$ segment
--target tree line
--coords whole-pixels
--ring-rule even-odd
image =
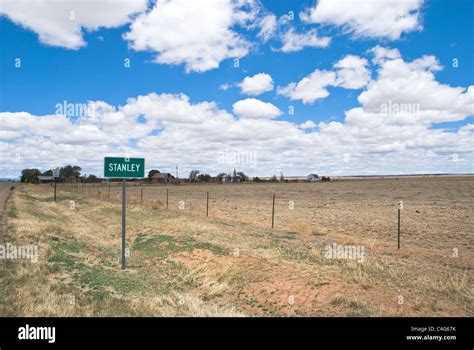
[[[73,178],[81,182],[90,183],[100,182],[102,179],[93,174],[85,175],[81,175],[82,168],[74,165],[67,165],[59,169],[59,178],[55,179],[59,182],[63,182]],[[28,168],[21,171],[21,182],[28,183],[38,183],[39,181],[38,176],[53,176],[53,171],[52,169],[42,172],[36,168]],[[238,177],[240,182],[249,181],[249,177],[243,171],[237,171],[235,170],[231,173],[220,172],[216,177],[219,182],[231,182],[233,179]],[[189,174],[188,178],[190,182],[210,182],[212,177],[207,173],[194,169]],[[288,182],[282,172],[278,178],[276,175],[271,176],[267,181],[272,182]],[[144,180],[151,182],[154,175],[160,173],[160,171],[152,168]],[[265,181],[255,176],[252,180],[255,182],[260,182]],[[323,177],[321,181],[330,181],[329,177]]]
[[[81,174],[82,168],[78,166],[68,165],[59,169],[59,176],[57,179],[58,182],[63,182],[70,178],[74,178],[79,179],[84,182],[96,182],[100,181],[100,178],[93,174],[86,175],[82,176]],[[21,176],[20,181],[24,183],[32,183],[34,184],[39,182],[38,176],[53,176],[53,170],[51,169],[47,170],[43,172],[36,168],[29,168],[21,170]]]

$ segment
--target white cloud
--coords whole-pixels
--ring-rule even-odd
[[[233,84],[225,83],[223,85],[222,83],[219,87],[219,90],[226,91],[233,87],[234,86]]]
[[[273,90],[273,81],[272,77],[268,74],[264,73],[259,73],[252,76],[246,76],[243,80],[239,85],[242,93],[255,96]]]
[[[284,87],[278,87],[277,92],[279,94],[287,97],[293,100],[300,100],[305,104],[314,102],[315,100],[327,97],[329,94],[327,87],[336,83],[336,74],[333,72],[316,69],[313,73],[299,81],[298,83],[291,83]]]
[[[269,15],[263,16],[259,22],[260,30],[257,37],[261,38],[264,43],[274,36],[277,30],[277,21],[276,16],[272,14],[267,14]]]
[[[317,127],[317,126],[313,121],[309,120],[308,120],[298,126],[300,127],[298,128],[303,129],[312,129]]]
[[[459,87],[453,87],[437,82],[433,72],[443,69],[435,56],[426,56],[407,62],[400,58],[395,58],[399,55],[393,55],[394,59],[384,58],[377,73],[377,79],[370,82],[366,91],[361,93],[358,99],[365,111],[371,113],[380,113],[384,111],[391,114],[390,118],[383,117],[393,123],[406,124],[422,123],[427,124],[437,122],[443,122],[463,120],[465,117],[473,114],[474,96],[474,85],[467,88]],[[370,120],[378,120],[374,116]]]
[[[310,120],[300,123],[273,119],[282,112],[270,103],[252,99],[235,102],[233,114],[219,108],[217,102],[207,101],[191,103],[189,97],[183,94],[151,94],[129,98],[124,105],[113,106],[103,101],[89,101],[88,114],[79,117],[74,122],[62,115],[35,116],[26,112],[0,112],[0,177],[18,176],[22,168],[38,167],[44,170],[70,163],[83,166],[84,172],[102,175],[103,157],[107,155],[146,157],[147,171],[154,167],[164,171],[172,171],[178,162],[181,175],[195,168],[214,174],[236,168],[252,175],[268,176],[281,171],[289,175],[304,175],[315,170],[324,175],[456,172],[473,172],[474,125],[467,124],[454,131],[433,127],[434,123],[461,120],[473,114],[474,86],[454,87],[437,81],[435,73],[442,68],[435,56],[424,56],[408,62],[394,54],[392,59],[386,55],[377,68],[377,73],[357,99],[361,104],[346,111],[344,122],[318,122]],[[223,151],[227,150],[250,151],[256,153],[256,166],[248,164],[222,164],[217,161]],[[416,113],[391,109],[405,104],[420,106]],[[323,76],[329,74],[331,84],[337,82],[337,70],[335,66],[335,72],[320,72]],[[381,108],[389,103],[391,108]]]
[[[321,47],[323,48],[328,46],[331,40],[329,37],[318,37],[316,29],[312,29],[306,32],[302,33],[297,33],[293,27],[291,27],[285,32],[281,36],[281,38],[283,45],[280,50],[283,52],[292,52],[299,51],[306,47]]]
[[[367,59],[358,56],[352,55],[347,55],[342,59],[335,64],[334,63],[334,68],[336,68],[336,74],[337,76],[335,85],[349,89],[358,89],[366,86],[370,79],[370,72],[366,67],[368,63]]]
[[[185,64],[186,72],[202,72],[212,69],[217,68],[222,61],[229,58],[239,58],[248,54],[251,44],[231,28],[237,24],[243,25],[255,17],[254,11],[246,12],[250,1],[210,0],[197,1],[181,0],[158,0],[152,10],[137,17],[131,25],[131,30],[123,36],[130,42],[133,49],[139,51],[151,51],[156,53],[155,62],[174,65]]]
[[[267,103],[257,99],[253,98],[249,98],[247,99],[241,100],[233,104],[233,113],[242,118],[246,118],[257,119],[261,118],[266,119],[270,119],[275,118],[281,115],[282,113],[277,107],[270,103]]]
[[[62,115],[49,115],[38,117],[25,112],[15,113],[6,113],[0,113],[0,123],[2,126],[3,139],[8,140],[23,137],[40,136],[52,139],[54,142],[71,144],[92,143],[102,143],[106,142],[106,135],[92,125],[75,125],[71,123],[69,119]]]
[[[334,64],[335,71],[321,70],[317,69],[312,73],[298,82],[293,82],[284,87],[277,87],[277,93],[293,100],[300,100],[305,104],[309,104],[319,99],[325,98],[329,95],[328,86],[342,87],[348,89],[359,89],[367,85],[370,79],[370,72],[367,68],[368,61],[364,58],[353,55],[348,55],[343,58]]]
[[[382,64],[385,60],[390,59],[391,59],[401,58],[401,55],[398,49],[389,49],[378,45],[368,51],[374,55],[374,57],[372,61],[374,64]]]
[[[316,29],[314,28],[307,31],[298,32],[293,24],[294,22],[290,19],[288,14],[283,15],[278,19],[274,14],[266,12],[267,13],[261,16],[254,26],[260,29],[257,36],[264,44],[271,39],[277,39],[283,45],[279,48],[272,48],[272,50],[284,52],[286,53],[299,51],[307,47],[317,47],[322,48],[326,47],[330,44],[331,40],[329,37],[319,37]]]
[[[151,94],[128,99],[126,105],[119,110],[126,115],[135,118],[141,115],[146,115],[150,123],[167,123],[200,124],[205,122],[209,122],[212,118],[220,118],[229,119],[229,115],[223,111],[218,109],[214,102],[203,102],[191,104],[187,95],[181,94],[161,94],[149,93]]]
[[[86,1],[77,0],[63,1],[50,0],[36,1],[14,0],[1,0],[0,5],[0,15],[4,15],[16,23],[37,33],[41,42],[48,45],[57,46],[72,49],[78,49],[86,44],[83,38],[83,30],[92,31],[102,28],[114,28],[128,23],[133,15],[146,10],[147,0],[125,1],[116,2],[108,0]]]
[[[351,32],[357,37],[366,37],[385,38],[393,40],[399,39],[402,33],[421,30],[420,17],[420,10],[423,4],[423,0],[384,1],[370,0],[319,0],[316,5],[300,15],[305,22],[339,26],[343,28],[346,32]]]

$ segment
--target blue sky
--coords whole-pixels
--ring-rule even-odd
[[[176,52],[170,37],[156,39],[145,31],[136,30],[135,41],[124,39],[137,17],[150,15],[155,5],[154,1],[131,10],[126,20],[110,20],[117,24],[105,29],[97,18],[97,30],[78,23],[79,33],[71,29],[70,41],[58,43],[50,29],[52,22],[59,29],[64,20],[53,15],[40,25],[32,14],[31,20],[19,17],[15,3],[7,0],[1,13],[0,111],[3,115],[2,151],[18,154],[16,160],[3,162],[0,175],[13,176],[25,165],[46,169],[60,162],[83,161],[85,171],[101,174],[101,158],[108,155],[119,155],[124,152],[150,159],[147,165],[169,171],[179,162],[186,171],[195,167],[211,173],[229,170],[235,166],[254,175],[267,176],[281,172],[291,175],[302,175],[314,171],[335,175],[420,172],[472,172],[472,92],[467,92],[474,76],[473,29],[473,2],[466,0],[413,2],[413,7],[395,9],[416,18],[416,23],[397,33],[381,27],[376,14],[364,13],[359,14],[368,24],[362,29],[349,20],[338,18],[339,9],[332,10],[315,1],[248,1],[245,11],[253,17],[244,23],[231,22],[226,28],[248,42],[247,53],[239,57],[239,67],[234,67],[234,58],[231,53],[214,68],[186,71],[188,53]],[[219,145],[211,135],[203,151],[179,142],[179,128],[187,135],[186,127],[194,123],[185,121],[176,126],[171,117],[147,117],[148,106],[137,107],[137,114],[124,116],[149,127],[148,133],[122,138],[111,143],[101,141],[110,134],[114,137],[124,130],[107,128],[99,121],[70,115],[64,130],[85,124],[97,130],[97,140],[57,140],[50,129],[43,131],[26,131],[17,121],[25,111],[31,123],[56,113],[56,104],[66,102],[78,104],[101,101],[116,108],[126,105],[128,99],[151,94],[187,95],[186,109],[204,102],[214,103],[213,112],[227,112],[238,126],[189,131],[189,135],[199,147],[199,133],[223,135]],[[374,141],[360,140],[361,126],[355,122],[348,126],[345,112],[362,106],[365,113],[374,113],[370,100],[362,104],[358,97],[373,86],[369,96],[395,102],[400,96],[387,94],[389,80],[377,82],[379,70],[390,67],[386,57],[378,64],[374,63],[374,47],[398,51],[393,60],[405,64],[430,55],[438,62],[420,69],[432,75],[418,91],[424,95],[441,96],[441,104],[415,97],[412,102],[400,97],[400,103],[419,103],[421,108],[419,124],[388,117],[384,118],[384,126],[406,136],[385,141],[376,139],[381,125],[367,125],[369,135],[373,131]],[[328,91],[328,96],[305,101],[290,92],[280,93],[279,89],[300,81],[315,71],[339,75],[334,65],[348,55],[364,61],[369,79],[353,88],[344,88],[344,81],[319,87]],[[284,35],[290,28],[301,35],[316,29],[316,37],[331,39],[328,45],[306,46],[283,53]],[[259,73],[264,73],[272,77],[273,88],[257,95],[245,94],[237,84]],[[236,103],[247,98],[271,104],[279,110],[278,115],[266,115],[255,101],[247,101],[245,112],[255,107],[261,115],[242,115],[232,110]],[[248,161],[216,163],[222,151],[229,149],[243,157],[250,154],[261,160],[257,165]],[[271,15],[278,21],[268,41],[261,38],[261,19]],[[27,150],[30,142],[43,142],[45,147],[41,155],[31,156]],[[182,56],[166,63],[153,62],[156,56],[167,52]],[[161,140],[167,149],[173,143],[173,155],[150,151],[159,146]],[[303,20],[301,14],[313,8],[318,15],[314,21]],[[80,157],[83,147],[96,148],[91,159]],[[250,132],[247,139],[234,129],[255,128],[262,133]],[[61,150],[60,157],[46,154],[50,144]],[[395,164],[386,165],[387,152],[396,152]],[[433,137],[431,142],[414,141],[411,129],[422,139]],[[207,20],[188,23],[200,31]],[[142,39],[148,42],[146,49],[134,47]],[[465,89],[455,94],[439,86]],[[82,37],[84,45],[75,48],[77,36]],[[315,123],[313,128],[298,127],[308,121]],[[160,140],[163,130],[175,135]],[[344,154],[345,161],[337,160],[333,153]],[[283,21],[291,10],[295,20]],[[192,39],[183,39],[187,47],[193,47]],[[86,8],[80,15],[94,12],[94,8]],[[171,40],[165,49],[159,40]],[[124,68],[124,59],[130,59],[130,68]],[[14,66],[17,58],[21,58],[21,67]],[[448,133],[446,137],[436,134],[436,130]],[[342,11],[352,11],[342,2]],[[399,84],[417,84],[418,79]],[[199,50],[209,42],[198,42]],[[224,83],[232,86],[226,90],[220,88]],[[172,35],[188,36],[179,30]],[[455,140],[443,145],[440,139]],[[178,1],[179,7],[187,6],[185,1]],[[288,114],[290,105],[294,108],[295,114]],[[458,59],[458,67],[453,67],[453,59]],[[46,30],[48,40],[40,39]],[[204,50],[212,50],[214,46],[209,44]],[[338,134],[331,130],[340,126]],[[351,134],[351,140],[346,139],[345,134]],[[386,9],[394,2],[386,2]],[[155,28],[150,18],[149,27]],[[437,64],[443,69],[432,68]]]

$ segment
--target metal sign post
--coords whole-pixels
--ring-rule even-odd
[[[126,259],[125,255],[126,243],[126,180],[122,178],[122,250],[121,254],[122,260],[122,270],[126,270]]]
[[[130,158],[108,157],[104,157],[104,177],[111,178],[122,178],[122,228],[121,237],[122,241],[121,248],[121,266],[122,270],[126,270],[126,178],[144,178],[145,158]]]

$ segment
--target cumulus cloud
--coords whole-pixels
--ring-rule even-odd
[[[259,95],[265,92],[273,90],[273,81],[272,77],[268,74],[264,73],[259,73],[252,76],[246,76],[243,80],[239,85],[240,89],[243,94],[253,95],[254,96]]]
[[[0,3],[0,15],[6,16],[14,22],[38,34],[40,41],[44,44],[72,49],[78,49],[86,44],[83,38],[83,30],[94,31],[100,28],[114,28],[129,23],[133,15],[146,10],[147,0],[125,1],[115,1],[105,0],[89,1],[73,0],[67,1],[45,0],[41,1],[3,0]]]
[[[402,58],[398,58],[396,54],[394,59],[385,58],[378,69],[377,78],[369,83],[367,90],[361,93],[358,98],[365,112],[373,113],[385,112],[392,116],[388,118],[392,123],[407,124],[421,123],[428,124],[438,122],[445,122],[462,120],[473,113],[474,97],[474,86],[465,87],[452,87],[446,84],[439,83],[436,79],[434,72],[443,69],[435,56],[423,56],[410,62],[406,62]],[[378,120],[373,115],[370,120]]]
[[[336,68],[336,76],[337,74],[335,85],[348,89],[358,89],[366,86],[370,79],[370,72],[367,68],[368,63],[367,59],[354,55],[347,55],[335,64],[334,63],[334,68]]]
[[[370,78],[370,72],[367,68],[368,61],[364,58],[353,55],[348,55],[343,58],[334,64],[335,71],[321,70],[317,69],[312,73],[298,82],[293,82],[284,87],[278,87],[277,93],[293,100],[300,100],[306,104],[312,103],[317,100],[329,96],[329,91],[326,89],[330,86],[336,86],[348,89],[358,89],[366,86]]]
[[[316,30],[314,28],[306,32],[300,33],[296,32],[294,28],[292,27],[285,32],[281,35],[281,38],[283,45],[280,50],[283,52],[292,52],[299,51],[306,47],[319,47],[323,48],[328,46],[331,40],[329,37],[319,37]]]
[[[244,26],[250,21],[255,20],[255,13],[253,1],[213,0],[205,0],[197,2],[185,0],[157,0],[155,6],[148,12],[140,15],[132,22],[130,31],[125,34],[124,38],[130,42],[132,48],[137,51],[151,51],[156,53],[155,62],[160,63],[174,65],[184,64],[186,72],[202,72],[212,69],[217,68],[222,61],[229,58],[239,58],[247,55],[251,44],[237,32],[233,30],[233,26],[237,24]]]
[[[233,104],[233,113],[242,118],[260,119],[261,118],[266,119],[270,119],[275,118],[281,115],[283,113],[277,107],[270,103],[267,103],[257,99],[253,98],[249,98],[247,99],[241,100]]]
[[[329,71],[322,71],[317,69],[308,76],[305,77],[297,83],[291,83],[284,87],[278,87],[277,92],[279,94],[287,97],[293,100],[300,100],[304,103],[313,103],[315,100],[327,97],[329,94],[327,87],[336,83],[336,73]]]
[[[303,123],[299,125],[299,128],[304,129],[311,129],[317,127],[317,126],[313,121],[309,120],[308,120]]]
[[[386,54],[373,78],[358,97],[359,105],[346,111],[344,121],[318,122],[307,120],[302,123],[273,119],[282,112],[270,103],[250,98],[234,103],[233,114],[221,108],[213,101],[191,102],[188,96],[183,94],[148,94],[129,98],[123,105],[113,106],[104,101],[91,101],[88,105],[87,113],[73,120],[63,115],[46,115],[38,116],[25,112],[0,112],[0,177],[17,176],[24,167],[38,167],[44,170],[71,163],[83,166],[85,172],[102,175],[104,155],[145,157],[148,169],[155,168],[172,172],[177,162],[184,173],[197,168],[213,174],[238,168],[251,175],[268,176],[281,171],[288,174],[302,175],[314,171],[330,175],[448,172],[472,172],[474,140],[474,124],[467,124],[455,130],[433,127],[436,123],[462,120],[473,115],[474,86],[459,87],[447,85],[436,80],[436,73],[442,68],[435,56],[425,56],[409,61],[395,55],[390,59]],[[225,150],[251,152],[256,155],[255,164],[228,164],[217,161]],[[338,77],[336,67],[330,80],[335,84]],[[402,107],[418,105],[414,112]]]
[[[277,28],[278,27],[277,20],[276,16],[273,14],[269,14],[267,15],[266,15],[260,19],[259,24],[260,30],[257,36],[264,42],[268,41],[271,38],[276,34]]]
[[[226,91],[233,87],[234,86],[233,84],[225,83],[223,85],[222,83],[219,87],[219,90]]]
[[[423,0],[386,1],[364,0],[318,0],[314,6],[301,14],[303,20],[310,23],[317,23],[325,25],[333,25],[342,27],[344,31],[353,33],[356,37],[383,38],[394,40],[399,39],[402,33],[415,31],[423,29],[420,23],[420,10],[423,4]]]
[[[394,59],[401,58],[401,55],[398,49],[392,49],[386,48],[378,45],[368,51],[374,55],[372,62],[377,65],[382,64],[385,60],[390,59]]]

